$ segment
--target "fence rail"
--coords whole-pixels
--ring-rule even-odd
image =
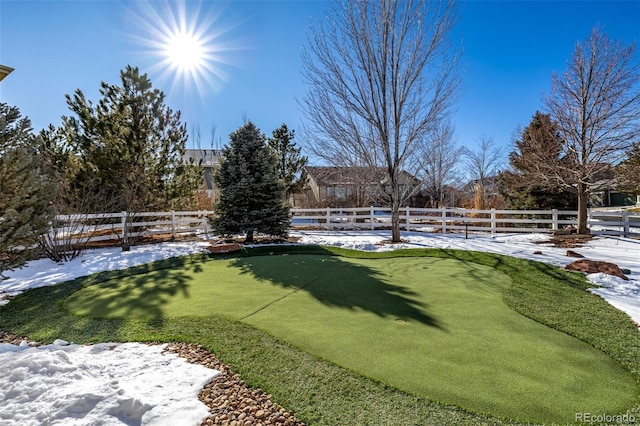
[[[463,231],[498,232],[551,232],[570,226],[577,226],[577,211],[541,210],[477,210],[454,208],[433,209],[404,207],[400,211],[400,222],[402,229],[409,231],[414,230],[446,233]],[[353,208],[293,209],[292,228],[316,226],[326,229],[377,229],[389,227],[391,220],[391,209],[387,208],[369,207],[367,208]],[[633,213],[626,211],[589,211],[588,226],[596,233],[600,234],[630,236],[635,234],[640,235],[640,213]]]
[[[541,210],[473,210],[454,208],[431,209],[403,207],[400,212],[400,223],[403,230],[447,233],[466,232],[514,232],[518,233],[551,232],[570,226],[577,226],[577,211]],[[78,241],[83,240],[93,242],[161,234],[168,235],[174,238],[181,234],[210,233],[207,217],[214,215],[213,211],[169,212],[119,213],[60,215],[56,217],[57,227],[51,231],[52,235],[68,237],[72,235]],[[292,209],[292,229],[314,228],[327,229],[383,229],[391,227],[391,209],[375,207],[355,208]],[[640,236],[640,214],[626,211],[589,211],[588,224],[594,234],[629,236]]]

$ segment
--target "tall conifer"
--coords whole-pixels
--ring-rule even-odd
[[[22,266],[30,257],[31,249],[35,247],[40,236],[48,231],[52,213],[49,203],[49,195],[51,184],[41,167],[37,154],[37,138],[33,135],[30,120],[22,117],[18,109],[0,102],[0,279],[3,279],[3,272]]]
[[[515,150],[509,154],[510,170],[501,173],[500,178],[502,185],[503,193],[509,208],[529,210],[545,210],[549,209],[572,210],[577,209],[577,198],[575,194],[555,184],[555,180],[543,178],[540,171],[541,166],[547,167],[555,164],[559,165],[568,162],[561,151],[563,142],[559,134],[557,123],[552,120],[548,114],[536,112],[527,127],[519,130],[515,144]]]
[[[283,124],[272,132],[272,137],[267,141],[270,148],[276,157],[277,161],[277,172],[279,177],[283,182],[285,186],[285,195],[287,198],[302,189],[305,183],[305,178],[303,173],[303,169],[309,159],[301,155],[301,148],[296,146],[294,141],[295,133],[293,129],[289,130],[286,124]]]
[[[286,236],[290,221],[289,208],[282,202],[285,188],[276,171],[276,159],[265,142],[265,137],[252,122],[248,122],[230,135],[229,145],[224,149],[222,163],[215,176],[215,180],[220,190],[220,201],[215,205],[216,216],[211,221],[215,233],[226,236],[245,233],[246,237],[245,242],[253,242],[255,232],[275,236]]]
[[[61,132],[65,143],[72,147],[76,155],[83,160],[74,185],[99,185],[102,190],[111,195],[111,205],[107,206],[108,210],[133,212],[148,211],[159,211],[174,208],[174,204],[182,199],[192,197],[201,181],[198,168],[186,166],[183,160],[187,138],[186,125],[181,122],[181,115],[164,104],[164,93],[154,87],[146,74],[141,74],[136,67],[127,66],[120,74],[121,85],[114,85],[103,82],[100,89],[102,97],[96,105],[86,99],[82,91],[78,89],[73,96],[67,95],[67,104],[75,116],[63,117],[64,125]]]

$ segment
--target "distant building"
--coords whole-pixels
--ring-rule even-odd
[[[375,170],[365,167],[315,167],[309,166],[304,169],[307,180],[303,196],[296,196],[296,205],[303,204],[310,207],[353,207],[386,204],[384,190],[389,189],[386,174],[382,168]],[[412,192],[420,183],[418,179],[406,172],[402,172],[400,178],[400,192]]]
[[[214,171],[220,166],[220,161],[223,155],[223,151],[219,149],[186,149],[183,159],[186,163],[192,163],[203,168],[204,181],[202,189],[206,192],[206,197],[210,199],[209,204],[215,203],[218,198],[218,191],[213,178]]]
[[[11,73],[14,69],[3,65],[0,65],[0,81],[2,81],[7,75]]]

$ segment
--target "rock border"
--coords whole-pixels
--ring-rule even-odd
[[[181,342],[169,342],[166,347],[164,352],[172,352],[194,364],[198,364],[222,372],[201,390],[197,398],[208,407],[210,415],[202,421],[201,426],[219,425],[228,426],[306,426],[306,424],[295,417],[293,412],[285,409],[271,400],[271,395],[264,393],[260,388],[252,389],[230,367],[220,361],[216,356],[201,345]],[[24,341],[28,342],[29,346],[41,346],[42,342],[34,342],[25,337],[0,330],[0,343],[19,345]],[[167,342],[154,342],[145,344],[154,345],[164,344]]]

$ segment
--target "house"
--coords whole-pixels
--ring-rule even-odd
[[[0,81],[1,81],[14,70],[14,69],[0,64]]]
[[[198,165],[203,168],[204,174],[203,191],[206,191],[206,197],[210,199],[211,203],[216,202],[218,197],[218,191],[213,180],[213,175],[215,171],[220,165],[220,161],[223,155],[223,151],[219,149],[186,149],[183,159],[187,164],[192,163],[190,164]]]
[[[317,207],[321,206],[334,207],[350,207],[388,204],[386,193],[390,192],[386,174],[384,168],[373,169],[366,167],[317,167],[307,166],[304,170],[307,180],[303,193],[297,197],[295,204],[307,207]],[[409,173],[402,171],[401,178],[400,190],[404,192],[412,192],[421,182]]]
[[[601,207],[617,207],[640,206],[640,195],[622,192],[611,189],[604,189],[606,190],[599,191],[592,194],[590,201],[594,206]]]

